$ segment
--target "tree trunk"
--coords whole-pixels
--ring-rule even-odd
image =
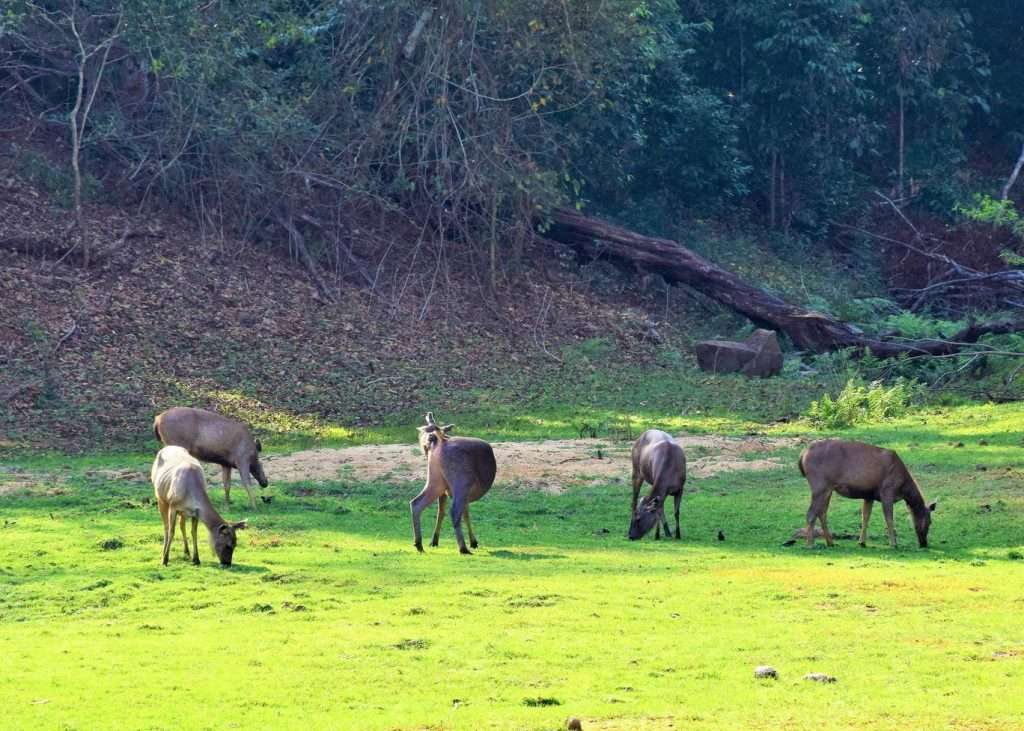
[[[1022,145],[1021,152],[1011,173],[1007,181],[1002,190],[1001,199],[1005,201],[1008,199],[1010,189],[1012,188],[1024,164],[1024,145]]]
[[[69,115],[71,131],[71,160],[73,176],[73,202],[75,234],[82,246],[82,260],[84,269],[88,269],[90,264],[90,255],[88,239],[85,234],[81,195],[82,187],[82,180],[80,163],[81,155],[81,135],[84,125],[79,126],[79,115],[83,102],[85,82],[85,72],[88,59],[83,49],[78,61],[77,76],[77,85],[75,103]]]
[[[902,199],[904,192],[904,171],[905,149],[905,99],[903,93],[899,92],[899,118],[898,141],[898,178],[897,197]]]
[[[608,222],[567,209],[558,209],[552,213],[552,224],[546,235],[553,240],[573,247],[591,256],[605,256],[660,275],[668,281],[688,285],[750,319],[756,325],[784,332],[798,348],[818,352],[825,352],[848,347],[865,348],[878,357],[892,357],[903,353],[941,355],[956,353],[965,344],[974,343],[984,334],[1024,331],[1024,320],[1007,320],[969,326],[948,340],[884,340],[868,337],[856,327],[823,314],[799,307],[745,281],[672,240],[645,236]]]
[[[786,204],[785,169],[785,161],[783,153],[779,153],[779,217],[784,232],[788,235],[789,223]]]

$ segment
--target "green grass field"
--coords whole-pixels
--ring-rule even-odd
[[[683,540],[627,542],[629,477],[556,495],[500,485],[472,510],[481,546],[472,558],[458,555],[449,523],[438,548],[419,556],[412,546],[407,504],[420,484],[338,481],[273,484],[275,501],[252,515],[230,570],[219,569],[200,527],[202,567],[185,562],[178,539],[168,568],[159,564],[162,529],[147,481],[113,478],[99,469],[149,470],[149,455],[29,456],[5,463],[0,478],[0,593],[0,727],[21,729],[208,728],[395,729],[558,729],[573,715],[588,729],[1024,729],[1024,408],[1015,405],[952,407],[849,433],[900,450],[929,499],[939,498],[928,551],[918,550],[905,509],[897,510],[901,549],[888,550],[881,513],[876,511],[867,550],[841,539],[834,549],[780,546],[802,522],[809,491],[795,467],[797,448],[776,451],[785,468],[691,480],[682,506]],[[836,497],[829,523],[838,534],[857,532],[860,504]],[[764,663],[777,668],[779,680],[754,680],[753,668]],[[813,671],[838,677],[828,686],[801,680]],[[241,488],[227,517],[243,517]]]

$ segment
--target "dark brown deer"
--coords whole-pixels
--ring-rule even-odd
[[[675,537],[678,541],[681,537],[679,514],[681,500],[686,479],[686,458],[682,448],[671,435],[659,430],[652,429],[643,433],[635,442],[632,449],[632,516],[628,535],[630,540],[642,538],[653,526],[656,531],[655,538],[660,540],[660,529],[663,522],[666,536],[671,536],[671,529],[664,512],[664,503],[668,495],[673,495],[676,530]],[[652,485],[651,492],[637,505],[640,488],[645,481]]]
[[[893,522],[893,507],[896,502],[904,501],[910,511],[920,547],[927,547],[927,537],[936,503],[926,504],[923,494],[901,459],[894,451],[855,441],[830,439],[812,443],[799,457],[799,468],[809,483],[811,491],[811,505],[807,512],[807,547],[814,547],[814,519],[819,521],[827,546],[833,546],[833,538],[828,528],[826,516],[833,490],[844,497],[863,500],[859,545],[866,546],[868,525],[874,501],[881,502],[891,548],[896,548],[897,542]]]
[[[426,426],[418,427],[419,442],[427,461],[427,477],[425,487],[410,503],[416,550],[423,552],[420,519],[422,511],[437,499],[439,509],[430,546],[437,547],[447,501],[451,499],[451,517],[460,553],[469,554],[461,528],[461,520],[465,519],[470,538],[470,547],[476,548],[478,543],[470,522],[469,505],[484,496],[492,486],[496,473],[496,463],[492,447],[486,442],[474,438],[449,436],[454,425],[439,426],[434,420],[432,412],[425,415]]]
[[[247,493],[251,508],[257,508],[251,484],[251,475],[264,488],[268,486],[268,481],[259,458],[262,446],[259,440],[254,440],[245,424],[202,409],[186,407],[174,407],[159,414],[154,421],[154,433],[161,444],[184,447],[195,459],[221,465],[225,502],[230,505],[230,486],[231,468],[238,470],[240,480]]]
[[[189,557],[188,539],[186,532],[185,517],[191,517],[193,551],[191,556],[193,564],[199,565],[197,534],[197,524],[201,520],[208,530],[211,546],[223,566],[231,566],[237,539],[236,531],[247,528],[247,522],[228,523],[214,509],[207,493],[204,473],[200,464],[183,447],[167,446],[158,452],[151,470],[151,478],[164,527],[164,539],[162,557],[163,565],[167,566],[174,537],[176,519],[180,518],[181,529],[185,548],[185,556]]]

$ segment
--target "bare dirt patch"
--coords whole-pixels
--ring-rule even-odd
[[[32,475],[11,480],[0,482],[0,498],[13,495],[30,494],[35,497],[42,496],[52,497],[64,494],[65,490],[63,484],[51,476],[47,475]]]
[[[1,497],[20,491],[30,489],[37,484],[35,481],[21,480],[14,480],[0,483],[0,497]]]
[[[493,444],[498,466],[497,483],[558,493],[570,485],[607,481],[616,478],[628,480],[631,468],[630,443],[595,440],[549,440],[537,442],[502,442]],[[425,473],[422,454],[416,445],[368,445],[341,449],[321,448],[265,458],[266,470],[272,482],[350,479],[356,480],[423,481]],[[726,472],[771,470],[786,466],[776,457],[749,458],[750,456],[798,445],[800,441],[793,438],[681,436],[677,440],[689,453],[689,476],[699,479]],[[706,456],[693,456],[693,451],[714,453]]]

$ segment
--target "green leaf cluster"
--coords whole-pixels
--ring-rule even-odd
[[[858,425],[875,423],[905,414],[911,403],[919,394],[920,387],[915,382],[899,379],[891,387],[877,381],[866,384],[856,379],[850,379],[835,399],[827,394],[812,402],[805,415],[808,421],[815,427],[829,429],[842,429]]]

